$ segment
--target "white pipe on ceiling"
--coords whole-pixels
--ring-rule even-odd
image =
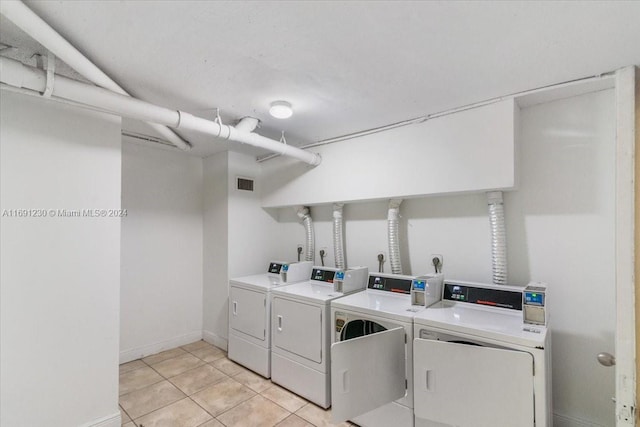
[[[0,13],[52,53],[87,79],[97,85],[123,95],[132,96],[129,94],[44,21],[19,0],[3,0],[0,4]],[[166,127],[155,123],[146,123],[156,132],[179,148],[189,150],[191,145],[174,132]]]
[[[230,126],[191,115],[191,114],[162,107],[105,89],[61,76],[56,75],[53,86],[52,99],[59,98],[76,102],[94,108],[126,117],[155,123],[174,128],[194,131],[233,141],[244,143],[276,153],[294,158],[314,166],[320,164],[321,158],[318,154],[303,150],[262,136],[251,132],[242,131]],[[18,61],[0,56],[0,81],[8,85],[40,92],[44,92],[46,85],[46,71],[25,65]]]

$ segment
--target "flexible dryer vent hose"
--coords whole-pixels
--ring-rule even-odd
[[[343,204],[339,203],[333,204],[333,237],[335,260],[335,267],[339,269],[345,269],[346,267],[344,251],[343,221]]]
[[[401,199],[393,199],[389,201],[388,218],[388,234],[389,256],[391,271],[394,274],[402,274],[402,268],[400,255],[399,232],[399,208],[402,201]]]
[[[493,283],[499,285],[507,285],[507,259],[506,236],[504,205],[501,191],[487,193],[488,200],[491,234],[492,265],[493,277]]]
[[[303,225],[305,227],[306,239],[305,261],[314,261],[314,235],[313,224],[309,207],[299,207],[297,210],[298,217],[302,219]]]

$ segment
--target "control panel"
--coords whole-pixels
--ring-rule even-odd
[[[442,273],[438,274],[431,274],[414,278],[411,283],[411,305],[428,307],[441,300],[442,288],[444,278]]]
[[[496,289],[493,287],[454,282],[446,282],[444,286],[443,296],[443,300],[468,303],[493,307],[515,310],[522,310],[522,288],[508,287],[511,289]]]
[[[368,289],[400,293],[405,294],[410,294],[411,290],[412,278],[408,277],[380,274],[369,274]]]
[[[531,283],[525,287],[522,293],[523,315],[523,322],[526,324],[546,326],[548,322],[548,311],[546,307],[547,286],[544,283],[536,282],[535,283]]]
[[[302,262],[288,263],[283,263],[280,272],[280,277],[282,282],[287,283],[293,283],[309,279],[313,266],[313,262],[309,261],[300,261]]]
[[[319,281],[329,283],[333,283],[335,277],[337,273],[336,269],[325,268],[321,268],[313,267],[310,279],[315,281]]]
[[[268,270],[267,272],[271,274],[275,274],[279,275],[283,266],[282,262],[271,261],[269,265]]]
[[[354,267],[349,269],[337,271],[334,280],[334,291],[347,294],[357,291],[362,290],[366,287],[368,274],[368,267]]]

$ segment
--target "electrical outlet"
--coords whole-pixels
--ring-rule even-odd
[[[436,273],[440,273],[442,272],[443,264],[443,255],[439,254],[431,254],[429,260],[429,265],[433,266]],[[437,259],[437,266],[436,263],[435,261],[434,263],[434,259]]]

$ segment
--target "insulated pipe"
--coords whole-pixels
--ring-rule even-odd
[[[257,118],[249,117],[243,117],[235,126],[236,129],[240,131],[247,132],[253,132],[259,124],[259,120]]]
[[[493,283],[499,285],[507,285],[507,263],[506,240],[505,218],[502,192],[497,191],[495,192],[488,192],[487,195],[489,210],[491,233],[492,265],[493,277]]]
[[[306,238],[306,242],[305,261],[314,261],[314,237],[313,224],[312,219],[310,213],[310,208],[302,206],[297,208],[297,214],[300,219],[302,219],[305,228]]]
[[[320,164],[321,160],[319,155],[270,139],[254,133],[241,131],[233,127],[197,117],[187,113],[162,107],[124,95],[118,94],[111,91],[61,76],[56,74],[51,99],[61,98],[83,104],[96,109],[120,115],[124,117],[153,122],[174,128],[195,131],[217,137],[247,144],[283,155],[295,158],[314,166]],[[46,72],[5,57],[0,57],[0,81],[9,85],[41,92],[45,91],[46,81]]]
[[[88,80],[101,87],[126,96],[130,96],[127,92],[101,70],[23,3],[16,0],[3,0],[0,4],[0,13],[15,24],[28,35]],[[159,124],[146,122],[152,129],[180,149],[189,150],[191,145],[165,126]]]
[[[402,268],[400,256],[399,233],[399,209],[402,199],[393,199],[389,201],[388,218],[388,236],[389,258],[392,274],[402,274]]]
[[[340,203],[335,203],[333,206],[333,237],[335,260],[335,267],[339,269],[345,269],[346,267],[344,252],[343,222],[343,208],[344,204]]]

